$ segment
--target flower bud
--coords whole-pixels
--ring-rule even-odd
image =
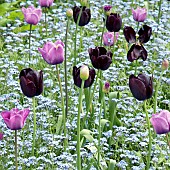
[[[108,93],[110,89],[110,83],[109,82],[105,82],[105,83],[102,90],[104,93]]]
[[[66,12],[66,16],[68,17],[72,17],[73,15],[73,10],[72,9],[68,9]]]
[[[164,59],[162,63],[162,69],[164,70],[168,69],[169,65],[169,61],[166,59]]]
[[[83,80],[87,80],[89,77],[89,70],[88,66],[84,65],[80,68],[80,78]]]
[[[87,0],[80,0],[80,4],[83,6],[87,6]]]

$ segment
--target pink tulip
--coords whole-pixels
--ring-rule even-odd
[[[3,138],[3,133],[0,133],[0,140],[4,139]]]
[[[151,119],[150,120],[153,126],[155,131],[156,131],[157,134],[164,134],[170,132],[170,112],[166,110],[162,110],[160,113],[154,114],[153,114]]]
[[[29,24],[37,25],[41,18],[42,12],[42,10],[34,7],[35,6],[30,6],[27,8],[22,7],[22,11],[24,15],[25,21]]]
[[[114,40],[115,42],[114,37],[114,33],[112,32],[105,32],[103,35],[103,41],[105,46],[111,46],[115,43]],[[116,41],[118,38],[119,34],[120,33],[116,32]]]
[[[54,65],[62,63],[64,60],[64,43],[60,40],[56,41],[55,43],[49,42],[46,43],[43,47],[44,48],[38,48],[38,50],[42,55],[42,56],[47,63],[51,65]]]
[[[1,112],[1,115],[4,120],[5,123],[9,129],[14,130],[18,130],[23,128],[25,122],[28,115],[30,111],[29,109],[20,110],[16,108],[13,108],[13,109],[9,111],[5,111]]]
[[[144,22],[144,20],[145,20],[147,16],[147,12],[146,8],[141,8],[139,7],[135,10],[132,8],[133,19],[138,22]]]
[[[39,5],[42,7],[50,7],[52,4],[54,0],[39,0]]]

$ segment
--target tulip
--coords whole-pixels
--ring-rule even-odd
[[[84,26],[88,24],[91,18],[91,13],[89,8],[86,8],[86,6],[80,6],[82,7],[75,6],[73,9],[73,18],[75,23],[77,24],[80,12],[81,11],[82,11],[81,14],[80,19],[78,25],[80,26]]]
[[[27,117],[30,112],[30,110],[28,109],[20,110],[16,108],[14,108],[9,111],[5,111],[1,112],[1,115],[5,123],[9,129],[13,130],[17,130],[22,129],[25,123]]]
[[[42,55],[42,56],[47,63],[53,65],[59,64],[63,62],[64,60],[64,43],[62,41],[58,40],[59,41],[54,42],[56,43],[48,42],[42,47],[44,48],[38,48],[38,50]]]
[[[113,46],[115,42],[114,41],[118,39],[119,34],[117,31],[116,36],[115,40],[114,38],[114,33],[112,32],[107,32],[103,34],[103,41],[105,46]]]
[[[89,77],[89,69],[87,65],[83,65],[80,69],[80,78],[83,80],[87,80]]]
[[[110,89],[110,83],[109,82],[105,82],[105,83],[102,90],[104,93],[108,93]]]
[[[128,61],[133,62],[133,61],[138,59],[141,58],[143,59],[141,60],[145,61],[147,58],[147,52],[145,48],[141,45],[139,45],[133,44],[127,54],[127,57]]]
[[[50,7],[52,4],[54,0],[39,0],[39,5],[42,7]]]
[[[105,5],[103,8],[105,12],[111,11],[109,10],[113,7],[110,5]]]
[[[124,35],[127,42],[130,43],[135,43],[136,41],[136,33],[133,28],[129,26],[125,26],[123,30]]]
[[[138,38],[140,43],[142,44],[143,43],[147,43],[149,40],[152,33],[152,28],[146,25],[143,25],[142,29],[141,27],[138,33],[139,37],[140,38]]]
[[[168,69],[169,65],[169,61],[166,59],[164,59],[162,63],[162,69],[164,70]]]
[[[162,110],[160,113],[154,114],[152,116],[150,120],[156,133],[159,134],[164,134],[170,132],[170,112],[166,110]]]
[[[3,140],[3,133],[0,133],[0,140]]]
[[[140,101],[151,98],[153,93],[153,82],[151,77],[149,77],[146,75],[142,73],[143,74],[139,74],[138,77],[137,77],[133,75],[134,74],[130,75],[129,80],[129,86],[132,93],[135,98]]]
[[[80,72],[81,66],[77,68],[75,65],[73,68],[73,74],[74,84],[79,87],[81,88],[82,79],[80,77]],[[89,76],[87,80],[85,80],[84,87],[85,88],[89,87],[93,84],[95,76],[95,70],[94,69],[90,69],[89,67]]]
[[[35,6],[30,6],[27,8],[22,7],[22,11],[24,15],[25,21],[29,24],[37,25],[41,18],[42,12],[42,10],[34,7]]]
[[[41,94],[43,90],[43,75],[42,71],[38,72],[31,69],[31,68],[28,68],[21,70],[19,77],[20,81],[20,84],[23,94],[28,97],[32,97],[37,96]]]
[[[103,70],[107,70],[112,62],[112,55],[113,55],[111,51],[107,51],[104,47],[97,47],[94,49],[90,48],[88,51],[90,56],[91,61],[94,68]]]
[[[132,8],[133,19],[138,22],[144,22],[144,20],[145,20],[147,16],[147,12],[146,8],[141,8],[139,7],[135,10]]]
[[[111,13],[108,17],[107,15],[106,23],[106,27],[108,31],[113,32],[118,32],[121,28],[122,24],[122,20],[118,13]]]

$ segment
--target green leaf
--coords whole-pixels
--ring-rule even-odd
[[[82,136],[86,135],[90,135],[90,133],[93,133],[91,131],[87,129],[83,129],[80,133]]]
[[[9,22],[12,20],[6,18],[2,18],[0,21],[0,26],[4,26]]]
[[[101,119],[101,125],[102,129],[103,129],[106,123],[110,121],[106,119]]]
[[[116,163],[116,161],[112,159],[110,159],[109,168],[108,170],[114,170]]]
[[[18,18],[18,19],[23,20],[24,18],[24,16],[21,11],[12,11],[8,17],[8,19],[14,20]]]
[[[84,135],[84,136],[89,142],[93,142],[94,139],[92,135]]]
[[[30,25],[29,24],[19,27],[16,28],[12,31],[15,33],[24,32],[25,31],[29,31],[30,29]],[[37,25],[32,25],[32,30],[35,30],[36,26]]]
[[[59,114],[57,123],[56,128],[56,134],[58,135],[60,131],[62,125],[62,121],[63,117],[64,116],[60,115]]]

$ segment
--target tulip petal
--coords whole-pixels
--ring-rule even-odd
[[[20,114],[22,118],[22,122],[24,126],[26,119],[30,112],[30,110],[28,109],[23,109],[25,110],[21,110],[18,112],[19,116]]]
[[[139,38],[138,38],[141,44],[142,43],[147,43],[150,39],[152,32],[152,28],[146,25],[142,25],[144,26],[139,30],[138,35],[139,33]]]
[[[1,112],[1,115],[3,119],[10,119],[10,116],[11,112],[9,111],[5,111]]]
[[[136,33],[132,27],[126,26],[125,26],[123,31],[125,38],[128,43],[135,43],[136,41]]]
[[[64,43],[60,40],[58,40],[54,43],[56,46],[60,44],[61,45],[64,47]]]

